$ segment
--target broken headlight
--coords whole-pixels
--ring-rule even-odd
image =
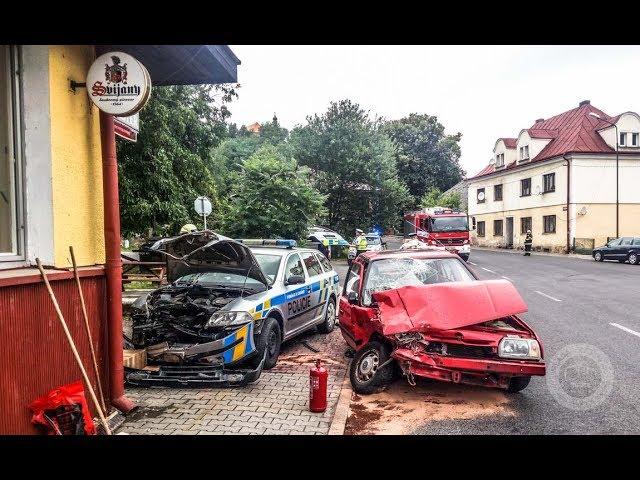
[[[499,356],[505,358],[536,359],[541,359],[541,353],[539,343],[533,339],[527,339],[518,337],[506,336],[500,342],[498,350]]]
[[[242,325],[252,321],[253,319],[249,313],[242,311],[219,311],[212,314],[205,327],[224,327],[238,325]]]

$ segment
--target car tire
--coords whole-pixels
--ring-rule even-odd
[[[256,353],[249,363],[252,368],[257,368],[266,352],[265,363],[262,369],[269,370],[275,366],[280,352],[282,338],[280,326],[277,320],[272,317],[267,317],[264,321],[260,335],[256,341]]]
[[[600,252],[595,252],[594,255],[594,260],[598,262],[602,262],[604,259],[604,255]]]
[[[318,332],[328,334],[334,330],[336,323],[336,302],[334,298],[330,298],[327,305],[324,320],[322,324],[318,325]]]
[[[640,257],[637,252],[632,252],[628,255],[627,259],[631,265],[637,265],[640,261]]]
[[[393,362],[386,363],[382,368],[378,368],[390,359],[391,349],[388,345],[375,341],[371,341],[357,351],[349,366],[349,372],[350,380],[353,390],[359,394],[372,394],[383,390],[394,380],[394,367]]]
[[[521,391],[525,389],[529,385],[531,378],[530,376],[525,376],[523,377],[512,377],[509,382],[507,389],[507,393],[516,393]]]
[[[466,262],[468,262],[469,258],[469,255],[460,255],[461,258]]]

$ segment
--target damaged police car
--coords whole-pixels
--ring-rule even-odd
[[[257,380],[262,370],[273,368],[276,364],[282,342],[314,327],[327,334],[334,329],[336,320],[336,304],[339,293],[339,278],[326,257],[316,250],[296,248],[293,240],[235,240],[206,230],[157,241],[150,249],[165,256],[167,260],[167,277],[172,283],[136,300],[132,307],[132,342],[135,348],[146,348],[148,364],[158,367],[144,370],[127,369],[126,379],[130,385],[147,386],[157,385],[198,387],[243,385]]]

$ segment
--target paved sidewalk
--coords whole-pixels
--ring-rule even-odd
[[[271,371],[264,371],[258,381],[243,388],[209,389],[129,388],[125,393],[140,406],[139,410],[130,415],[118,431],[130,434],[198,435],[215,434],[327,434],[330,426],[349,360],[344,355],[346,345],[337,327],[330,335],[311,333],[295,339],[285,344],[277,365]],[[323,413],[313,413],[308,410],[309,382],[309,370],[317,358],[322,359],[329,371],[328,388],[328,409]],[[312,351],[303,342],[318,350],[319,354]]]

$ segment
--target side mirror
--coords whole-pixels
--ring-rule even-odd
[[[347,297],[348,301],[349,304],[356,305],[358,304],[358,296],[357,292],[350,292]]]
[[[286,285],[288,285],[303,284],[305,281],[304,277],[301,275],[293,275],[286,279],[285,284]]]

